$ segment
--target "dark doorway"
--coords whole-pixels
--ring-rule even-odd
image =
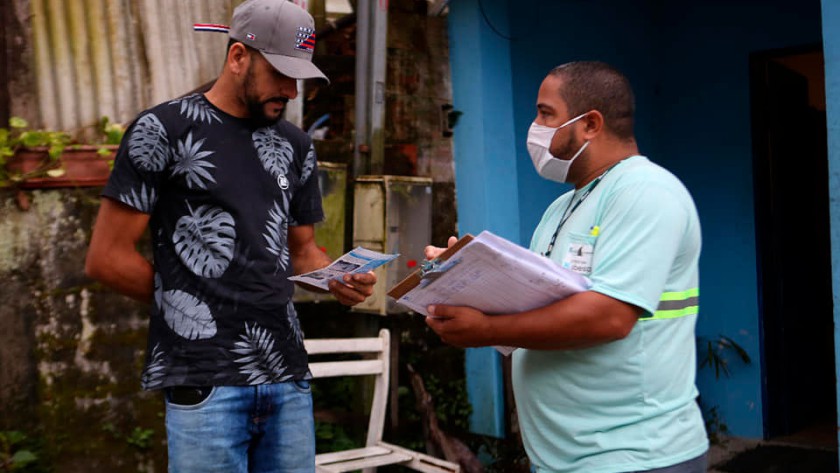
[[[829,222],[828,172],[823,55],[818,47],[801,50],[756,54],[751,57],[751,81],[753,112],[754,173],[755,178],[759,290],[762,325],[765,437],[835,448],[837,431],[834,340]]]

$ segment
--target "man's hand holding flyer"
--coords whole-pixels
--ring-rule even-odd
[[[366,273],[397,258],[400,254],[385,254],[359,247],[357,247],[337,259],[327,267],[307,273],[290,277],[289,279],[305,287],[310,286],[326,291],[330,280],[341,280],[345,274]]]

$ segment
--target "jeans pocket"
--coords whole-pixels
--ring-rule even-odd
[[[295,389],[299,392],[305,394],[311,393],[311,383],[307,380],[293,380],[292,383]]]
[[[185,410],[197,409],[208,403],[218,388],[214,386],[200,387],[177,386],[173,387],[165,388],[165,398],[167,406],[178,409],[187,409]]]

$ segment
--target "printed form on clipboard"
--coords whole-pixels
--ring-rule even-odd
[[[484,231],[476,237],[466,235],[434,260],[425,262],[421,269],[417,270],[391,289],[387,294],[401,304],[428,317],[427,306],[439,304],[473,307],[487,314],[511,314],[538,308],[587,289],[592,285],[586,277],[561,267],[552,261],[488,231]],[[495,347],[504,354],[509,354],[515,348],[507,347]]]

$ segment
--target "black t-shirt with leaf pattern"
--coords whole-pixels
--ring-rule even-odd
[[[323,219],[314,148],[310,138],[298,128],[283,120],[272,126],[260,127],[219,110],[200,93],[159,105],[140,114],[127,131],[116,157],[114,168],[103,195],[149,215],[154,257],[154,300],[150,316],[148,352],[142,379],[143,389],[157,389],[169,386],[252,385],[310,378],[300,325],[292,302],[293,286],[288,278],[292,273],[288,244],[288,226],[311,224]]]

